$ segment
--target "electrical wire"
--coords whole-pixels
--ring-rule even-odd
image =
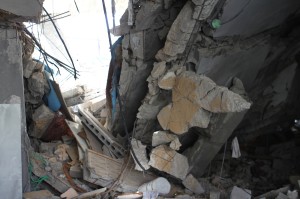
[[[70,66],[59,60],[45,51],[42,47],[40,43],[35,37],[32,33],[25,28],[24,27],[24,32],[33,40],[36,46],[37,50],[41,52],[47,65],[50,63],[58,69],[59,74],[60,74],[60,70],[59,67],[63,68],[64,69],[74,76],[76,75],[79,76],[78,71],[74,68]]]
[[[111,39],[109,26],[107,14],[105,3],[105,2],[106,1],[102,0],[103,9],[105,17],[106,23],[107,31],[109,42],[110,47],[111,51],[111,55],[112,53],[112,43]]]
[[[78,12],[79,14],[80,12],[78,6],[76,2],[76,0],[74,0],[74,3],[76,8]]]
[[[48,16],[51,21],[51,22],[53,25],[62,43],[69,57],[73,67],[74,71],[74,78],[77,79],[77,71],[74,64],[72,57],[70,54],[68,49],[63,38],[62,37],[57,27],[52,18],[45,8],[43,6],[43,9]]]

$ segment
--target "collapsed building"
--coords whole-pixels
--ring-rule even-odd
[[[62,93],[58,85],[51,77],[51,62],[56,61],[58,65],[66,67],[66,65],[45,52],[37,40],[21,23],[30,20],[38,22],[42,9],[42,2],[30,0],[22,7],[18,6],[19,0],[1,2],[1,74],[1,141],[1,182],[0,193],[8,193],[8,198],[28,198],[229,198],[298,198],[300,167],[299,133],[300,125],[299,63],[300,59],[299,13],[300,3],[296,0],[249,0],[245,1],[229,0],[190,0],[186,1],[156,0],[129,1],[128,8],[120,20],[120,24],[110,31],[121,38],[111,47],[112,57],[108,74],[105,97],[78,101],[79,97],[87,93],[83,87],[75,88],[76,92]],[[32,59],[34,45],[45,54],[47,63]]]

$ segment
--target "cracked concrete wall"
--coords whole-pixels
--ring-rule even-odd
[[[125,34],[122,44],[123,57],[122,68],[120,79],[120,93],[123,102],[126,115],[125,116],[127,125],[130,131],[132,130],[134,121],[136,120],[136,115],[141,104],[147,92],[147,84],[146,80],[150,74],[153,67],[154,57],[158,50],[162,47],[168,32],[168,30],[175,19],[182,6],[182,2],[175,2],[168,4],[161,0],[158,0],[153,2],[145,1],[141,2],[135,18],[135,26],[131,29],[129,33]],[[124,136],[125,134],[119,113],[118,111],[117,113],[111,129],[114,134],[119,134]],[[123,19],[123,24],[127,21]],[[124,16],[126,19],[126,12]]]
[[[22,181],[23,191],[30,191],[30,186],[28,172],[28,163],[27,150],[30,145],[28,136],[26,130],[25,102],[24,95],[23,75],[22,52],[22,43],[19,38],[20,36],[20,32],[13,29],[1,29],[0,33],[0,47],[1,45],[0,60],[1,65],[0,80],[1,84],[0,89],[0,102],[3,103],[13,104],[16,103],[21,105],[21,123],[22,121],[21,130],[21,146],[20,146],[22,153],[22,159],[18,160],[21,165],[22,163]],[[15,98],[19,99],[16,102]]]

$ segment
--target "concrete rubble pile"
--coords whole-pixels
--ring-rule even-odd
[[[297,199],[300,181],[299,172],[299,121],[292,127],[294,140],[290,139],[291,135],[274,134],[280,141],[263,136],[252,139],[251,134],[240,136],[239,132],[244,130],[240,125],[251,121],[250,115],[265,118],[273,114],[268,107],[273,101],[268,102],[264,110],[259,109],[261,93],[276,95],[280,92],[285,92],[285,88],[279,89],[280,76],[272,82],[271,91],[261,89],[256,90],[249,82],[262,82],[267,85],[273,78],[255,78],[259,71],[243,76],[238,66],[229,66],[232,62],[220,61],[232,68],[232,73],[218,74],[220,70],[214,69],[218,64],[213,62],[217,56],[233,56],[236,63],[244,66],[234,54],[248,51],[269,45],[271,33],[265,30],[245,36],[223,35],[222,29],[239,15],[223,23],[218,21],[233,1],[203,0],[176,1],[172,0],[130,1],[128,8],[120,20],[121,24],[112,32],[120,37],[120,48],[111,62],[105,99],[100,91],[93,91],[84,86],[78,86],[62,94],[59,86],[51,77],[51,69],[38,60],[31,59],[35,43],[24,34],[23,59],[23,74],[27,130],[31,145],[27,149],[30,187],[22,197],[27,199],[44,198],[142,198],[222,199],[279,198]],[[251,63],[248,68],[255,67],[259,64]],[[283,105],[277,95],[276,102]],[[267,63],[275,64],[275,60]],[[270,50],[268,57],[273,55]]]

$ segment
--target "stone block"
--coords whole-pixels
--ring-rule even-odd
[[[167,72],[158,82],[158,86],[162,89],[168,90],[172,89],[175,83],[176,76],[174,72]]]
[[[164,61],[160,62],[156,62],[152,65],[154,66],[151,72],[151,76],[156,79],[157,79],[162,75],[165,73],[166,69],[166,62]]]
[[[143,145],[140,141],[133,138],[131,141],[132,150],[134,151],[135,155],[139,162],[143,167],[146,171],[147,170],[151,167],[148,164],[149,159],[148,161],[146,150],[146,145]],[[138,164],[134,158],[135,162],[135,169],[139,171],[143,171],[143,170]],[[131,153],[133,153],[132,151]]]
[[[186,176],[189,168],[188,162],[186,157],[176,152],[176,151],[165,145],[160,145],[152,150],[150,157],[149,165],[157,169],[165,172],[175,177],[183,180]]]
[[[30,135],[37,138],[41,138],[48,127],[52,121],[55,115],[47,106],[43,105],[40,106],[40,107],[36,109],[32,116],[32,120],[33,120],[31,131],[29,131]]]
[[[176,135],[169,133],[166,131],[157,131],[153,133],[152,140],[152,146],[154,147],[160,145],[169,143],[175,140],[177,137]]]

